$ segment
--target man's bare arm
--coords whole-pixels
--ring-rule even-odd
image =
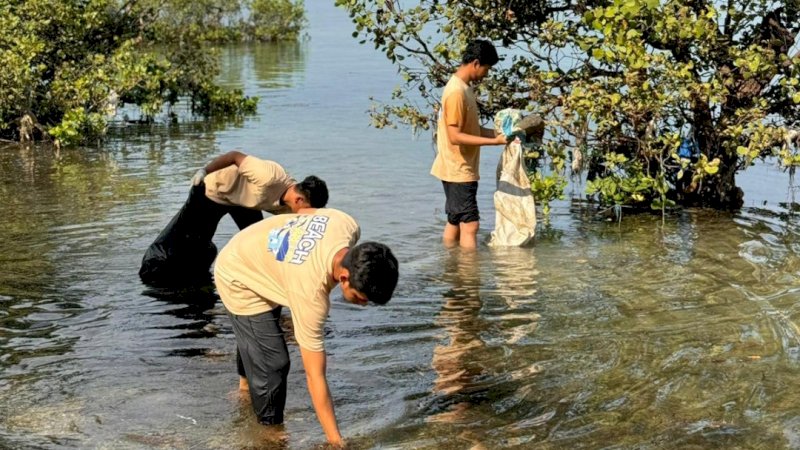
[[[324,351],[320,352],[311,351],[300,347],[303,363],[307,378],[307,383],[312,402],[319,421],[329,443],[338,446],[343,446],[343,441],[336,420],[332,398],[328,386],[326,376],[326,354]]]
[[[242,162],[247,156],[246,154],[234,150],[219,156],[207,164],[204,169],[207,173],[211,173],[229,166],[232,165],[240,166]]]
[[[462,132],[457,125],[447,125],[447,133],[450,144],[455,145],[485,146],[488,145],[503,145],[507,143],[506,137],[501,134],[493,137],[476,136]]]
[[[197,186],[204,181],[204,179],[208,174],[232,165],[240,166],[242,162],[248,156],[243,153],[236,151],[231,151],[219,156],[213,160],[204,167],[198,170],[192,177],[190,182],[192,186]]]

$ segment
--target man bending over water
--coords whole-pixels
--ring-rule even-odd
[[[139,273],[143,282],[150,285],[181,285],[208,282],[210,275],[209,270],[217,252],[211,240],[222,217],[229,213],[240,230],[262,219],[262,211],[278,214],[297,211],[303,208],[324,207],[328,200],[328,191],[325,182],[315,176],[309,176],[299,183],[289,176],[279,164],[236,151],[231,151],[216,158],[194,175],[189,197],[181,209],[150,246],[144,255]]]
[[[241,383],[247,383],[254,410],[261,424],[279,424],[283,422],[290,360],[279,319],[282,307],[290,307],[295,337],[299,346],[312,404],[329,443],[343,446],[326,377],[326,355],[323,343],[323,327],[330,308],[329,293],[339,283],[346,301],[363,306],[370,302],[381,306],[390,300],[398,280],[398,262],[388,247],[374,242],[356,243],[360,235],[359,226],[351,216],[334,209],[308,209],[296,214],[287,214],[268,218],[247,228],[235,235],[220,253],[214,269],[215,285],[232,322],[241,362],[238,366]]]

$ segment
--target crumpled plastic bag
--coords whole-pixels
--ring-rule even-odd
[[[544,133],[544,122],[541,116],[535,114],[524,116],[520,110],[509,108],[497,112],[494,122],[496,131],[508,137],[519,137],[523,143],[540,144]]]
[[[518,137],[524,141],[526,137],[526,132],[517,125],[522,119],[522,113],[518,110],[509,108],[502,110],[496,114],[494,122],[496,131],[501,133],[509,138]]]
[[[497,189],[494,195],[494,201],[496,214],[495,227],[489,239],[488,246],[523,246],[532,242],[535,235],[536,219],[535,203],[529,179],[525,168],[523,142],[527,141],[528,131],[519,125],[524,119],[520,111],[512,109],[506,109],[497,113],[495,120],[495,130],[507,136],[516,136],[514,140],[506,146],[499,159],[496,173]]]

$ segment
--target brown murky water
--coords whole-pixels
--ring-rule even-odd
[[[800,448],[800,406],[797,390],[800,367],[800,240],[797,216],[787,209],[791,194],[785,174],[760,166],[742,178],[748,206],[737,215],[691,210],[668,217],[664,227],[657,216],[627,216],[618,226],[571,202],[556,203],[551,227],[541,229],[534,249],[483,249],[471,256],[447,253],[439,244],[443,199],[439,183],[427,174],[433,154],[427,136],[414,141],[408,131],[374,131],[367,126],[368,95],[385,98],[397,81],[392,67],[370,49],[353,42],[345,13],[317,3],[310,7],[311,39],[301,44],[233,49],[226,52],[223,80],[262,97],[259,116],[236,122],[117,128],[109,145],[97,151],[0,148],[0,448],[311,448],[324,441],[306,392],[298,350],[293,345],[286,427],[280,436],[255,424],[248,404],[237,397],[232,330],[213,291],[168,292],[145,289],[135,275],[144,249],[185,200],[192,172],[214,155],[234,147],[279,161],[296,176],[314,173],[329,181],[332,206],[351,212],[362,224],[363,238],[388,242],[401,259],[402,279],[394,300],[382,309],[360,309],[342,303],[337,292],[329,326],[329,375],[342,431],[355,448],[426,449],[571,448]],[[491,180],[481,185],[484,235],[492,227]],[[226,218],[216,239],[221,247],[236,229]],[[483,173],[491,175],[497,156],[491,150],[484,152]]]

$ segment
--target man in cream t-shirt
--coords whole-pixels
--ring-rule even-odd
[[[327,185],[320,179],[311,175],[298,184],[279,164],[235,151],[231,151],[218,157],[196,173],[192,179],[192,186],[189,197],[181,209],[150,246],[144,255],[139,273],[143,282],[150,285],[188,285],[208,282],[210,277],[209,270],[217,252],[212,239],[220,220],[228,213],[241,230],[263,218],[262,211],[278,214],[297,211],[303,208],[326,206],[328,198]]]
[[[446,199],[445,206],[447,220],[443,234],[443,244],[448,247],[459,245],[464,248],[475,248],[477,244],[477,235],[480,219],[477,200],[479,173],[480,146],[506,144],[506,136],[496,135],[493,129],[481,128],[478,105],[470,84],[481,81],[488,73],[490,69],[499,59],[494,47],[489,41],[475,40],[468,45],[462,57],[462,63],[443,90],[441,111],[437,127],[437,154],[431,169],[431,174],[442,181]]]
[[[241,360],[239,367],[240,383],[246,383],[257,418],[263,424],[282,424],[290,360],[280,323],[281,308],[288,307],[291,311],[294,334],[300,350],[312,403],[328,441],[336,446],[342,444],[325,372],[326,362],[323,327],[330,308],[329,293],[339,283],[345,300],[355,304],[384,304],[390,300],[398,279],[398,263],[389,248],[382,244],[369,242],[356,245],[361,230],[352,217],[337,209],[303,209],[300,214],[287,214],[268,218],[237,233],[220,253],[215,265],[214,276],[218,292],[231,318]]]

